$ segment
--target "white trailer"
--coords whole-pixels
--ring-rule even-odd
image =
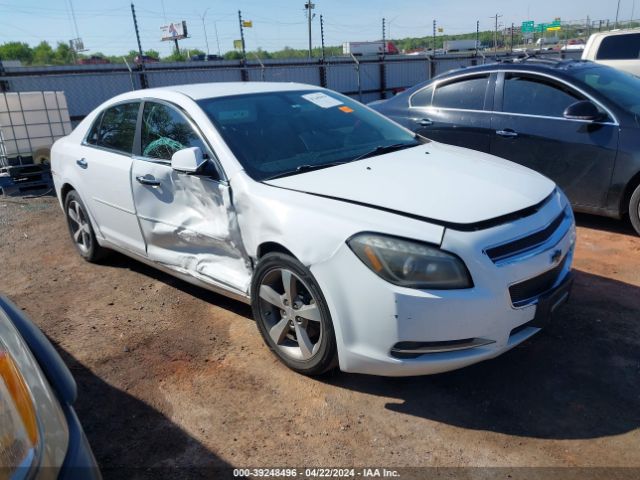
[[[446,52],[469,51],[479,49],[480,45],[478,41],[472,39],[470,40],[448,40],[443,42],[443,50]]]
[[[397,54],[398,50],[392,42],[374,41],[369,42],[343,42],[343,54],[346,55],[362,56],[388,54]]]

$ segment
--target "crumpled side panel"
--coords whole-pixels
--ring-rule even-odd
[[[204,280],[209,279],[243,292],[248,292],[251,275],[250,262],[240,236],[235,211],[231,203],[228,186],[201,176],[177,173],[168,165],[135,160],[132,171],[134,196],[138,215],[150,258],[172,268],[189,273]],[[160,186],[154,187],[141,184],[135,180],[138,175],[160,182]]]

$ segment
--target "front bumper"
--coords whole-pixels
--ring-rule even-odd
[[[465,261],[474,281],[474,288],[459,290],[417,290],[394,286],[375,275],[351,251],[345,243],[329,261],[311,266],[311,271],[319,282],[331,310],[338,348],[340,367],[343,371],[390,376],[403,376],[433,374],[456,369],[498,356],[537,333],[555,310],[567,300],[572,285],[571,266],[575,236],[575,227],[572,215],[568,219],[569,229],[548,248],[539,249],[522,260],[497,265],[484,252],[484,247],[526,233],[558,216],[566,207],[561,195],[532,216],[490,229],[474,232],[445,231],[442,249],[458,254]],[[509,291],[510,285],[537,276],[560,263],[562,267],[552,288],[522,306],[514,307]],[[406,351],[418,347],[418,356]]]

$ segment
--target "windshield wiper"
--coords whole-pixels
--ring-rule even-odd
[[[400,143],[388,145],[379,145],[374,149],[359,156],[353,159],[353,161],[359,160],[400,150],[420,145],[420,142],[406,144],[408,143]]]
[[[266,181],[284,177],[306,172],[327,168],[347,163],[349,163],[345,161],[336,162],[321,164],[303,164],[296,167],[295,169],[279,173],[264,179],[262,179]]]

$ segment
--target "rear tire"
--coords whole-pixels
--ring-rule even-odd
[[[280,360],[291,369],[299,373],[312,376],[324,373],[337,366],[337,347],[330,312],[319,286],[309,270],[296,259],[286,254],[273,252],[267,254],[260,259],[253,277],[251,289],[253,314],[259,330],[265,342]]]
[[[639,236],[640,234],[640,184],[635,190],[631,196],[629,206],[629,217],[632,225]]]
[[[64,209],[71,238],[79,254],[86,260],[93,263],[104,257],[106,250],[98,244],[86,207],[75,190],[71,190],[65,198]]]

